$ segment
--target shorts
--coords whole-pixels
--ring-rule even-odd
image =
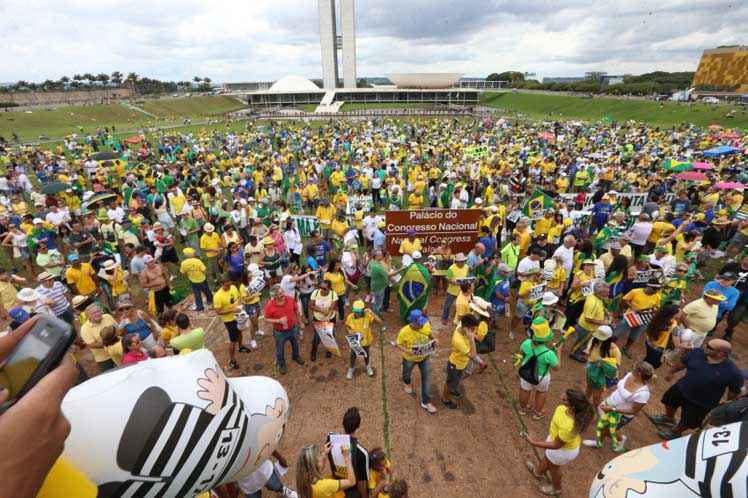
[[[540,382],[536,385],[531,384],[520,377],[520,389],[524,391],[534,391],[542,393],[546,393],[549,389],[551,378],[550,372],[547,372],[540,380]]]
[[[557,466],[562,466],[567,464],[571,462],[576,459],[580,452],[580,448],[578,447],[574,449],[565,449],[561,448],[557,449],[546,449],[545,454],[546,458],[553,464]]]
[[[141,343],[145,349],[149,352],[152,352],[154,348],[158,345],[153,335],[149,334],[146,338],[142,339],[141,338]]]
[[[258,316],[260,307],[258,302],[253,304],[245,304],[244,303],[243,308],[245,312],[249,317],[253,317]]]
[[[527,314],[528,308],[527,304],[521,300],[517,300],[515,307],[515,317],[520,319],[522,318]]]
[[[240,332],[238,326],[237,320],[233,320],[228,322],[224,322],[224,325],[227,331],[229,336],[230,342],[236,343],[239,342]]]
[[[712,408],[706,408],[692,402],[685,398],[676,383],[664,393],[661,399],[662,403],[668,407],[673,408],[681,408],[679,427],[690,429],[695,429],[701,426],[706,416]]]

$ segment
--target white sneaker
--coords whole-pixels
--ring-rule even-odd
[[[298,495],[296,491],[287,487],[284,486],[282,492],[282,497],[285,498],[298,498]]]
[[[585,447],[596,448],[600,448],[603,446],[598,444],[596,439],[584,439],[582,443]]]
[[[197,306],[193,304],[194,305],[192,305],[187,309],[190,311],[197,311]]]
[[[373,377],[374,375],[374,371],[372,367],[371,366],[367,366],[366,369],[366,373],[369,377]]]
[[[514,335],[513,331],[510,330],[508,336],[509,340],[513,340],[515,339],[515,335]]]
[[[258,346],[256,341],[253,338],[250,342],[250,348],[253,349],[257,349]]]
[[[429,413],[434,415],[437,411],[436,407],[431,403],[421,403],[421,407]]]
[[[346,377],[348,380],[352,380],[353,378],[353,372],[354,372],[353,368],[348,368],[346,375]]]

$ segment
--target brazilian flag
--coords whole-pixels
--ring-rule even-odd
[[[553,205],[553,201],[551,197],[540,190],[535,190],[525,202],[522,211],[524,215],[532,219],[538,219],[542,217],[544,211],[552,207]]]
[[[431,283],[430,275],[426,267],[418,263],[412,263],[405,271],[401,279],[397,293],[400,304],[400,315],[403,322],[407,322],[407,317],[411,310],[416,309],[426,309]]]
[[[476,295],[486,300],[490,300],[490,294],[495,286],[496,280],[497,269],[495,266],[488,270],[486,263],[476,266],[475,273],[476,280],[474,286]],[[489,293],[489,298],[484,297]]]

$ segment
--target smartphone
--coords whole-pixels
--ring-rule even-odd
[[[0,414],[9,408],[31,389],[48,373],[57,367],[74,341],[75,335],[71,326],[62,320],[52,316],[44,315],[39,318],[33,326],[15,347],[0,368],[0,387],[10,390],[9,397],[0,407]]]

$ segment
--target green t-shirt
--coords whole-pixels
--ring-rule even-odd
[[[533,353],[537,356],[536,363],[538,374],[538,378],[542,378],[547,374],[549,369],[555,367],[560,363],[555,352],[544,345],[536,346],[533,350],[533,344],[531,339],[527,339],[520,345],[520,351],[522,354],[522,364],[528,362]]]
[[[370,290],[373,292],[381,292],[385,290],[388,285],[388,273],[382,264],[376,261],[371,261],[368,266],[368,268],[370,275]]]

